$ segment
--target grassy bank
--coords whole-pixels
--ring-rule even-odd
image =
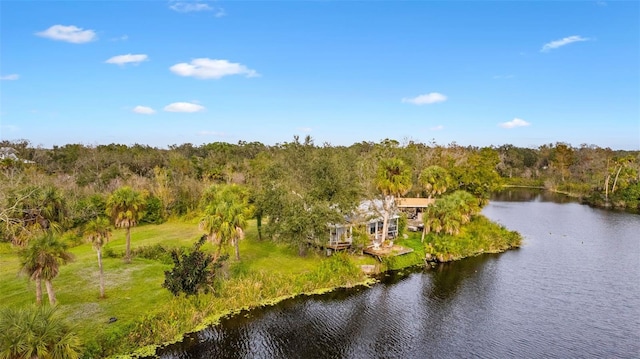
[[[348,286],[367,282],[356,263],[376,264],[373,258],[361,257],[335,256],[330,259],[312,252],[305,257],[298,256],[297,250],[269,242],[256,241],[255,227],[251,226],[240,247],[241,261],[229,260],[222,273],[223,278],[216,283],[215,293],[188,298],[173,296],[160,285],[164,280],[164,271],[171,267],[165,260],[135,257],[131,264],[124,264],[121,258],[105,257],[104,261],[107,298],[99,300],[97,255],[88,243],[71,248],[75,261],[62,267],[59,276],[53,281],[58,299],[60,312],[72,324],[84,343],[87,357],[103,357],[120,353],[132,352],[142,346],[178,340],[183,333],[192,331],[205,324],[214,322],[221,316],[237,310],[264,304],[297,294],[318,292],[341,286]],[[19,273],[20,266],[17,250],[5,242],[0,247],[0,300],[5,307],[24,307],[35,303],[35,284]],[[159,245],[165,248],[190,247],[201,234],[194,223],[172,222],[159,225],[151,225],[134,228],[132,232],[132,246],[134,250]],[[112,241],[106,247],[106,252],[122,253],[125,247],[124,231],[116,230]],[[204,250],[213,251],[211,244],[206,244]],[[118,318],[115,322],[109,324],[110,318]]]
[[[98,299],[98,271],[95,251],[87,243],[72,248],[76,261],[63,267],[54,283],[61,313],[72,324],[84,343],[86,357],[104,357],[124,353],[153,354],[156,344],[179,340],[184,334],[217,322],[222,316],[248,308],[274,303],[286,298],[305,293],[319,293],[342,287],[371,282],[358,267],[362,264],[374,264],[379,270],[398,269],[424,264],[425,255],[433,248],[449,252],[441,258],[451,260],[486,252],[500,251],[515,246],[514,235],[485,219],[472,221],[458,238],[428,236],[424,244],[420,240],[420,233],[410,233],[407,239],[396,241],[401,245],[413,248],[414,253],[387,259],[380,263],[371,257],[341,253],[328,258],[311,250],[306,257],[298,257],[298,250],[270,242],[256,240],[255,226],[249,226],[246,238],[240,245],[241,261],[229,260],[215,285],[215,293],[188,297],[174,297],[160,285],[164,279],[164,271],[171,267],[157,248],[190,247],[201,234],[194,223],[175,222],[137,227],[132,231],[132,246],[134,250],[147,249],[129,264],[124,264],[121,257],[104,257],[107,299]],[[35,285],[24,276],[18,274],[20,267],[16,249],[3,242],[0,246],[0,295],[3,306],[20,307],[31,305],[35,302]],[[125,249],[124,231],[115,231],[113,240],[107,245],[107,252],[120,253]],[[213,251],[211,244],[206,244],[203,249]],[[496,240],[507,233],[509,238]],[[115,322],[109,323],[111,318],[118,318]]]

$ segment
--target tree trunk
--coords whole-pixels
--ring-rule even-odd
[[[383,209],[384,210],[383,217],[383,227],[381,237],[379,243],[377,243],[377,247],[383,244],[386,239],[386,237],[388,230],[388,226],[390,207],[388,204],[388,199],[386,198],[385,197]]]
[[[51,306],[52,306],[56,305],[57,301],[56,300],[55,294],[51,280],[47,279],[45,282],[47,293]]]
[[[424,240],[426,232],[426,226],[424,226],[423,229],[421,237],[421,243],[424,243]]]
[[[610,175],[607,175],[605,182],[605,200],[608,201],[608,189],[609,187]]]
[[[100,293],[100,297],[101,299],[105,297],[105,287],[104,280],[103,267],[102,262],[101,249],[98,249],[97,252],[98,261],[99,269],[99,275]]]
[[[619,175],[620,172],[623,166],[621,165],[616,174],[612,188],[612,192],[611,190],[612,196],[615,192],[616,186]]]
[[[261,242],[262,240],[262,215],[258,214],[256,217],[257,224],[258,238]]]
[[[240,261],[239,244],[239,238],[234,238],[233,241],[233,243],[235,251],[235,256],[236,260]]]
[[[129,226],[127,226],[126,243],[126,247],[125,262],[127,263],[131,263],[130,244],[130,235],[131,227]]]
[[[41,305],[42,301],[42,282],[41,278],[37,277],[35,278],[36,292],[36,303],[37,305]]]

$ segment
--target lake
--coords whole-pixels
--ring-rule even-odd
[[[510,229],[519,231],[525,239],[522,248],[499,254],[489,254],[437,266],[431,269],[418,269],[389,274],[371,288],[342,289],[325,295],[299,297],[265,308],[245,312],[223,320],[221,324],[190,335],[181,343],[174,344],[157,352],[161,358],[446,358],[623,358],[640,357],[640,215],[594,208],[576,203],[565,197],[542,192],[511,190],[497,195],[483,210],[484,215]]]

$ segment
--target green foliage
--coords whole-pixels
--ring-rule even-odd
[[[433,256],[439,261],[444,262],[472,256],[484,253],[494,253],[521,246],[522,237],[516,232],[507,230],[507,229],[490,221],[485,216],[475,216],[473,220],[463,227],[458,235],[430,233],[425,241],[425,252]]]
[[[163,214],[164,211],[162,201],[158,197],[154,196],[148,196],[146,199],[144,216],[141,219],[141,223],[160,224],[165,221]]]
[[[308,280],[320,283],[329,283],[333,281],[341,282],[344,280],[352,280],[361,277],[361,270],[354,264],[349,255],[343,252],[339,252],[324,260],[323,260],[321,264],[314,272],[310,273],[306,276]]]
[[[411,189],[411,183],[412,177],[410,168],[406,165],[404,161],[398,158],[390,158],[381,160],[376,173],[376,185],[379,191],[385,196],[399,196],[404,194]]]
[[[79,338],[57,313],[55,308],[37,307],[29,307],[21,309],[5,308],[0,311],[0,359],[36,358],[51,359],[71,359],[80,358],[82,351],[82,346]]]
[[[471,218],[479,213],[481,208],[481,201],[466,191],[459,190],[436,201],[434,205],[427,207],[423,215],[424,228],[426,233],[434,232],[435,233],[445,233],[451,235],[455,235],[460,232],[461,226],[469,222]]]
[[[400,237],[401,238],[405,232],[407,228],[408,223],[407,214],[405,213],[401,213],[399,218],[398,219],[398,237]]]
[[[439,166],[436,165],[425,168],[420,174],[419,181],[422,187],[429,197],[434,197],[440,195],[445,192],[452,185],[452,180],[447,170]]]
[[[141,193],[132,189],[131,187],[126,186],[118,189],[111,194],[108,199],[106,205],[106,214],[111,217],[116,227],[129,228],[137,225],[137,224],[143,217],[145,213],[146,202]]]
[[[158,261],[162,263],[169,264],[173,264],[172,251],[160,244],[150,245],[140,246],[132,250],[132,256],[139,258],[143,258]]]
[[[234,246],[235,250],[236,260],[239,260],[239,241],[244,235],[244,229],[253,212],[253,208],[248,202],[248,192],[242,187],[235,185],[227,185],[223,186],[212,186],[203,196],[204,215],[200,222],[200,228],[206,232],[209,239],[213,242],[217,242],[217,250],[216,257],[219,255],[222,245],[230,242]]]
[[[189,295],[194,295],[202,291],[206,293],[211,292],[217,268],[220,268],[227,257],[223,256],[216,258],[212,255],[204,252],[199,248],[206,242],[206,236],[202,236],[194,245],[192,250],[189,253],[182,250],[175,249],[171,251],[171,256],[174,266],[170,271],[165,271],[165,280],[162,286],[170,291],[175,297],[182,293]]]

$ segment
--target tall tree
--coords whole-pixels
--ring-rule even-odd
[[[48,297],[51,305],[56,305],[56,300],[55,293],[53,288],[52,281],[59,273],[60,267],[73,259],[72,254],[67,251],[67,245],[54,237],[52,233],[46,233],[41,236],[29,242],[28,246],[20,252],[22,271],[28,275],[30,279],[35,281],[36,285],[36,303],[41,305],[42,295],[41,282],[45,282]]]
[[[395,197],[403,195],[410,190],[412,185],[411,181],[412,175],[410,170],[401,159],[395,158],[388,158],[381,160],[378,168],[375,182],[377,189],[383,194],[383,230],[380,242],[374,242],[374,246],[378,246],[385,241],[388,229],[388,224],[389,216],[394,209],[395,205]]]
[[[204,209],[204,214],[200,222],[200,228],[206,232],[209,239],[213,242],[217,242],[216,260],[219,257],[221,248],[224,244],[229,243],[234,246],[236,260],[240,260],[239,245],[239,240],[243,238],[248,218],[250,218],[252,210],[248,202],[248,192],[242,188],[236,185],[224,185],[220,186],[215,186],[205,194],[207,203]]]
[[[111,230],[109,220],[103,217],[98,217],[88,223],[85,229],[85,235],[87,236],[87,240],[92,243],[93,246],[97,253],[99,272],[100,298],[105,298],[105,291],[104,276],[102,260],[102,248],[109,240],[111,236]]]
[[[437,165],[433,165],[426,168],[420,173],[419,182],[429,198],[435,197],[440,195],[447,191],[452,181],[447,170]],[[427,226],[424,226],[422,232],[421,241],[424,242],[424,238],[427,231]]]
[[[116,227],[122,228],[126,229],[126,247],[125,262],[131,263],[130,245],[131,239],[131,228],[137,225],[144,215],[146,202],[141,193],[132,189],[131,187],[125,186],[114,191],[107,201],[106,208],[107,215],[111,217]]]

